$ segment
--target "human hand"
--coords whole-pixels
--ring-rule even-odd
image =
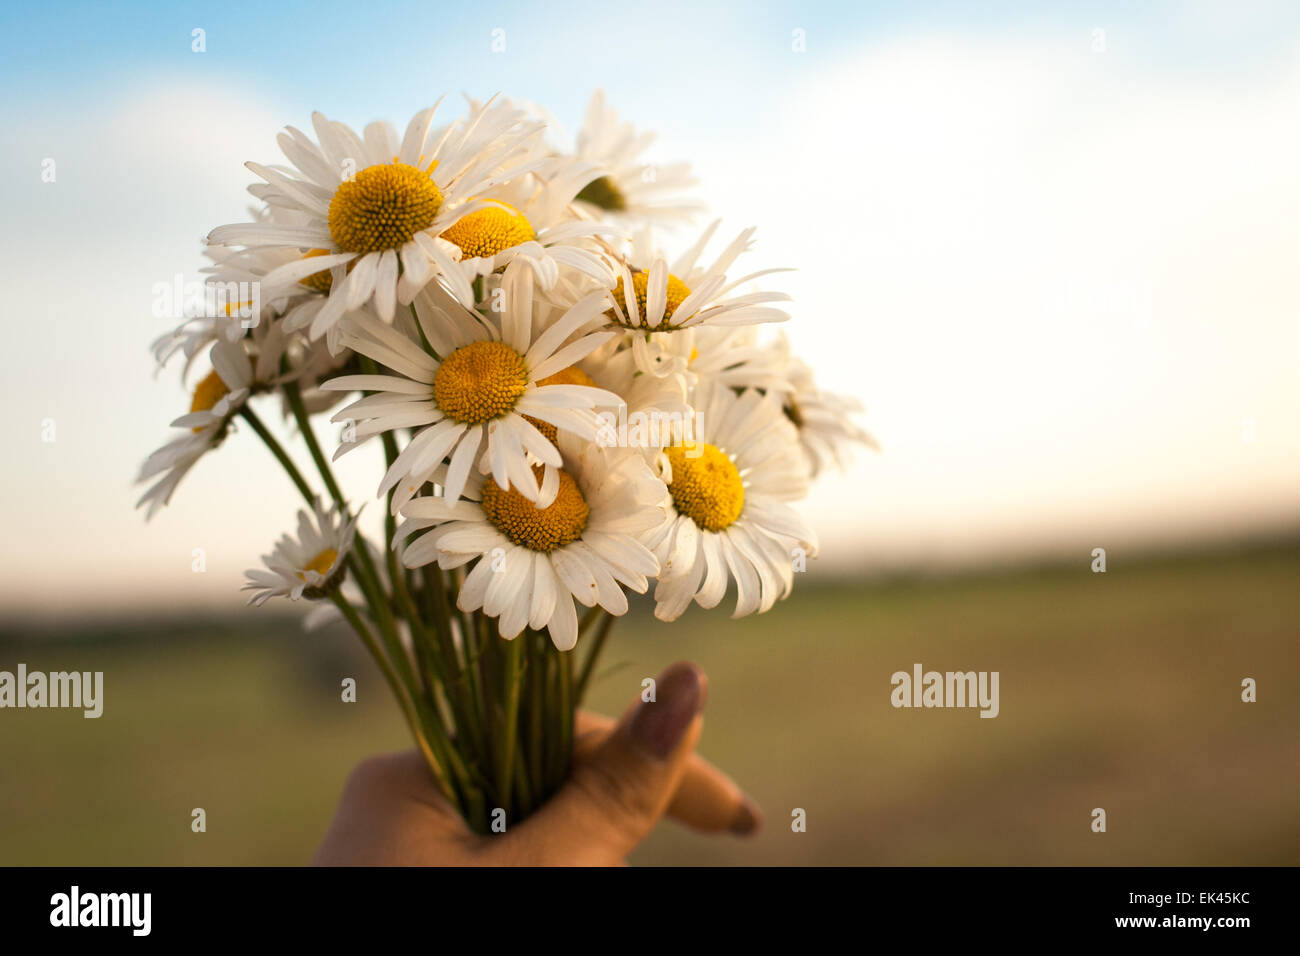
[[[529,817],[499,834],[474,834],[437,789],[421,756],[414,750],[367,759],[354,770],[345,788],[338,811],[314,859],[315,865],[618,865],[649,833],[664,813],[703,832],[755,833],[762,821],[757,806],[723,773],[694,753],[702,728],[708,681],[695,665],[679,661],[657,677],[655,702],[636,701],[618,722],[584,712],[577,714],[573,772],[562,788]]]

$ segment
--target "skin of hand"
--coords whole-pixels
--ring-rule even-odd
[[[694,753],[702,728],[708,681],[696,665],[680,662],[667,667],[656,680],[656,701],[637,700],[617,722],[581,711],[577,719],[572,773],[562,788],[528,818],[498,834],[474,834],[439,792],[420,754],[414,750],[371,758],[354,769],[345,787],[337,813],[314,859],[314,865],[620,865],[665,814],[702,832],[747,835],[758,831],[762,817],[756,805],[723,773]]]

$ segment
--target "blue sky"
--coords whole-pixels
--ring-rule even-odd
[[[604,2],[438,4],[338,2],[234,3],[166,2],[7,4],[0,13],[0,78],[27,94],[7,108],[39,108],[42,99],[104,93],[123,83],[180,70],[264,90],[289,109],[307,110],[327,104],[341,116],[370,115],[376,89],[388,90],[394,111],[411,111],[434,90],[460,89],[480,95],[499,88],[554,104],[557,112],[581,106],[593,75],[620,101],[645,93],[670,100],[687,122],[697,121],[737,94],[797,81],[802,62],[785,56],[792,28],[807,30],[809,59],[845,56],[880,37],[948,32],[967,36],[1029,33],[1046,38],[1084,37],[1097,27],[1108,29],[1113,53],[1223,82],[1290,54],[1300,10],[1286,2],[1153,3],[897,2],[769,3],[662,2],[645,12]],[[192,29],[206,30],[207,52],[199,58],[190,51]],[[507,53],[491,53],[492,30],[506,30]]]

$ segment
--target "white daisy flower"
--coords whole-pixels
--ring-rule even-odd
[[[560,453],[532,421],[540,421],[593,441],[599,424],[593,409],[601,405],[618,406],[618,395],[583,385],[542,383],[546,378],[576,363],[612,336],[609,331],[573,336],[599,315],[607,302],[604,293],[594,293],[571,307],[541,334],[533,336],[533,286],[522,273],[511,277],[499,325],[458,303],[434,282],[415,301],[418,329],[412,333],[372,319],[352,318],[340,327],[343,344],[387,367],[396,375],[350,375],[324,383],[323,388],[374,392],[334,414],[333,421],[353,421],[354,439],[340,447],[335,457],[388,430],[420,428],[393,462],[379,487],[380,496],[395,488],[393,511],[417,492],[444,460],[450,461],[445,481],[449,498],[458,497],[474,464],[504,489],[514,489],[545,506],[555,499]],[[540,488],[531,468],[530,458],[546,465]]]
[[[420,497],[403,505],[400,539],[417,535],[402,548],[402,562],[411,569],[435,562],[447,569],[477,561],[466,577],[456,602],[463,612],[479,610],[497,619],[500,636],[513,639],[526,627],[548,630],[557,649],[572,650],[578,637],[575,601],[589,608],[598,604],[611,614],[622,615],[629,609],[624,588],[643,594],[659,563],[644,542],[646,534],[663,521],[666,494],[663,483],[656,478],[643,457],[625,449],[603,449],[563,433],[558,440],[563,461],[553,502],[542,509],[516,491],[503,489],[492,477],[471,477],[457,497]]]
[[[638,333],[620,332],[578,364],[546,380],[549,385],[562,382],[592,385],[618,395],[622,401],[616,409],[603,409],[597,413],[602,425],[595,440],[602,445],[634,448],[655,452],[674,440],[674,424],[691,421],[693,410],[687,400],[688,386],[685,374],[647,375],[640,370],[633,352],[632,340]]]
[[[571,267],[608,289],[615,279],[605,255],[591,245],[593,237],[615,235],[615,230],[608,225],[578,219],[568,209],[585,175],[581,167],[569,163],[548,179],[533,175],[519,177],[479,198],[488,204],[464,216],[443,232],[443,239],[455,245],[460,253],[459,267],[469,281],[508,268],[529,267],[543,291],[555,288],[562,266]]]
[[[584,184],[576,199],[594,214],[635,219],[643,222],[688,220],[703,209],[702,204],[681,199],[678,194],[698,184],[687,163],[660,166],[643,162],[640,157],[656,138],[653,133],[638,132],[632,124],[619,122],[616,112],[606,104],[603,92],[598,90],[591,97],[583,127],[576,137],[576,158],[594,167],[599,175]]]
[[[171,331],[160,336],[149,345],[157,366],[155,371],[159,373],[178,353],[185,357],[181,376],[186,378],[193,363],[203,351],[219,340],[235,341],[245,333],[239,322],[219,317],[196,316],[185,319]]]
[[[328,271],[290,284],[268,285],[267,276],[281,266],[304,258],[296,251],[270,247],[236,250],[217,250],[211,247],[202,251],[214,263],[204,268],[204,298],[200,314],[188,315],[175,330],[158,338],[151,346],[159,366],[165,366],[178,351],[185,356],[187,369],[198,354],[218,339],[234,341],[277,320],[283,321],[287,333],[307,326],[326,301],[331,276]],[[257,317],[246,314],[255,305],[259,310]]]
[[[346,623],[347,619],[338,606],[332,601],[313,601],[305,607],[301,622],[304,631],[313,632],[337,623]],[[338,596],[363,619],[374,620],[374,613],[364,591],[355,580],[355,576],[343,576],[338,589]],[[393,593],[386,560],[375,561],[374,569],[379,591],[386,594]],[[409,622],[399,618],[396,623],[400,643],[414,654]],[[461,646],[459,622],[454,619],[450,622],[453,639],[457,647]]]
[[[689,387],[707,387],[716,384],[743,391],[748,388],[770,391],[786,392],[794,388],[787,375],[788,353],[778,343],[762,342],[755,326],[713,326],[703,325],[668,335],[654,334],[641,347],[639,357],[643,366],[648,366],[651,376],[680,378]]]
[[[287,276],[283,267],[290,267],[289,273],[301,262],[329,255],[326,249],[313,249],[304,254],[295,249],[262,246],[235,251],[218,260],[217,264],[209,269],[211,284],[258,283],[264,320],[279,318],[288,332],[310,329],[318,314],[328,305],[334,275],[329,269],[299,278]]]
[[[261,558],[266,569],[250,569],[245,572],[248,579],[241,589],[254,592],[248,603],[261,607],[270,597],[283,596],[295,601],[304,596],[314,599],[324,597],[330,588],[340,584],[346,559],[354,541],[357,517],[343,523],[335,505],[326,510],[317,498],[313,503],[314,516],[303,510],[299,510],[297,536],[284,534],[270,553]]]
[[[397,300],[406,305],[429,280],[441,275],[462,302],[473,303],[472,288],[456,265],[457,248],[438,238],[460,218],[483,204],[469,200],[529,169],[516,161],[528,155],[528,139],[540,136],[541,124],[526,122],[523,111],[488,104],[475,109],[437,136],[430,133],[436,105],[415,115],[399,144],[391,125],[372,122],[361,137],[344,124],[313,114],[319,146],[292,126],[277,139],[294,168],[287,173],[252,162],[246,165],[267,183],[253,192],[267,203],[298,218],[298,222],[258,222],[221,226],[208,235],[212,244],[304,249],[308,252],[265,277],[269,285],[291,284],[331,270],[329,297],[311,321],[312,338],[319,337],[345,313],[372,301],[381,319],[392,320]]]
[[[674,445],[663,452],[661,464],[672,502],[668,516],[649,540],[663,567],[655,591],[656,617],[670,622],[680,616],[693,600],[705,609],[715,607],[725,595],[729,576],[737,585],[736,617],[767,610],[792,590],[795,549],[809,556],[816,552],[816,534],[786,502],[802,497],[808,488],[808,470],[791,424],[783,415],[777,398],[751,390],[740,394],[716,385],[697,394],[698,425],[695,443]]]
[[[856,398],[822,390],[817,387],[811,369],[799,359],[790,357],[786,374],[790,389],[781,398],[785,414],[796,427],[800,444],[810,467],[810,476],[815,477],[832,466],[841,469],[845,467],[848,450],[853,446],[865,446],[878,451],[879,447],[875,439],[853,421],[853,415],[862,413],[863,407]]]
[[[293,379],[298,385],[305,410],[311,416],[335,407],[347,397],[346,393],[323,389],[324,381],[358,370],[357,358],[351,350],[344,348],[330,349],[324,340],[296,342],[291,361]],[[286,418],[292,414],[285,397],[283,412]]]
[[[173,421],[171,426],[185,430],[182,434],[152,453],[145,461],[136,482],[144,482],[161,475],[146,491],[137,503],[137,508],[147,503],[146,519],[152,518],[157,511],[169,502],[176,487],[191,467],[209,450],[216,447],[224,440],[231,420],[248,398],[255,380],[254,367],[241,342],[219,340],[210,348],[212,371],[199,382],[194,390],[190,412]]]
[[[216,256],[212,249],[203,249],[202,254],[216,263],[205,270],[203,303],[184,303],[184,318],[175,329],[158,337],[150,346],[159,369],[167,365],[176,354],[183,354],[185,358],[183,376],[198,355],[219,339],[233,342],[244,336],[253,322],[238,313],[249,304],[242,301],[237,284],[245,273],[243,268],[235,267],[226,272],[222,264],[231,261],[242,253],[228,253],[223,256]],[[215,289],[225,290],[228,282],[236,283],[233,295],[216,298]],[[210,314],[208,306],[217,307],[222,314]]]
[[[749,248],[754,228],[745,229],[709,267],[699,267],[696,260],[720,223],[715,221],[692,247],[670,267],[662,256],[649,257],[647,232],[636,235],[628,264],[622,265],[618,282],[611,294],[613,307],[608,314],[614,325],[640,332],[632,341],[639,368],[648,373],[660,374],[662,334],[706,326],[733,326],[786,321],[789,314],[764,303],[790,300],[788,294],[777,292],[753,292],[729,297],[734,289],[764,275],[789,270],[777,268],[760,270],[729,282],[727,272],[738,256]],[[624,294],[632,288],[634,296]]]
[[[158,511],[169,503],[178,484],[203,454],[220,443],[220,438],[214,433],[184,435],[172,440],[151,454],[144,463],[137,478],[137,483],[144,482],[159,475],[163,476],[150,486],[137,502],[136,508],[147,505],[146,520],[151,520]]]

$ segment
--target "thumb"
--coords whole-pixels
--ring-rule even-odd
[[[533,846],[529,855],[581,865],[618,863],[641,842],[665,812],[687,768],[702,729],[702,713],[707,695],[707,679],[701,670],[691,663],[678,662],[665,669],[654,682],[654,700],[640,699],[628,709],[604,743],[574,769],[568,783],[515,833]]]

